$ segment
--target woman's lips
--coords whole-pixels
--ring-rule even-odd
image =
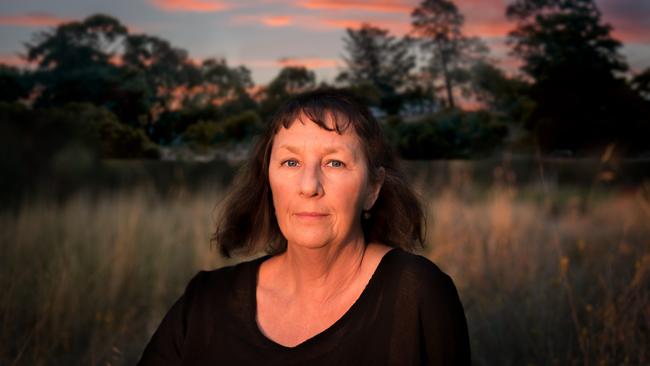
[[[317,219],[325,217],[329,215],[325,213],[311,212],[299,212],[299,213],[294,214],[300,218],[309,219]]]

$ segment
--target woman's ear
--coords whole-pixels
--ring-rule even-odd
[[[377,178],[375,182],[371,184],[369,193],[365,203],[364,204],[364,210],[370,210],[374,204],[377,199],[383,185],[385,178],[385,170],[383,167],[379,167],[376,174]]]

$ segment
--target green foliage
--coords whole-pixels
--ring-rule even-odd
[[[228,118],[221,123],[223,138],[226,140],[240,141],[260,133],[263,127],[261,118],[255,111],[246,111],[242,113]]]
[[[292,95],[312,89],[316,87],[315,76],[314,72],[302,66],[287,66],[280,70],[278,74],[261,93],[262,99],[260,106],[260,113],[264,116],[271,116],[283,102],[285,102]]]
[[[506,11],[509,19],[515,21],[517,25],[516,29],[510,33],[510,41],[514,47],[513,52],[524,60],[522,69],[536,81],[540,82],[563,75],[570,76],[569,71],[584,77],[612,78],[614,72],[628,70],[623,57],[618,51],[622,45],[610,35],[612,27],[601,22],[601,13],[594,0],[517,0],[508,6]]]
[[[37,66],[36,79],[43,89],[35,104],[37,108],[60,106],[72,102],[87,102],[108,108],[118,116],[120,120],[134,127],[146,127],[147,132],[154,138],[168,142],[175,138],[190,124],[196,120],[169,128],[169,118],[154,126],[157,118],[180,107],[195,109],[208,108],[216,103],[224,105],[232,115],[257,106],[246,91],[253,85],[249,70],[244,67],[229,67],[224,59],[206,59],[198,66],[190,59],[187,51],[173,46],[168,41],[158,37],[144,34],[129,34],[126,28],[118,20],[106,15],[97,14],[80,21],[64,23],[51,30],[37,33],[31,43],[26,44],[28,60]]]
[[[113,55],[112,51],[123,39],[127,33],[127,28],[114,18],[103,14],[95,14],[81,21],[74,21],[62,24],[51,30],[39,32],[34,37],[33,41],[26,44],[28,61],[35,62],[40,70],[70,70],[87,67],[91,65],[108,65]]]
[[[403,158],[410,159],[468,158],[488,153],[500,145],[508,130],[505,125],[496,121],[494,116],[485,111],[471,112],[464,112],[457,110],[448,110],[415,122],[398,124],[394,129],[397,136],[397,150]]]
[[[367,83],[359,83],[350,85],[347,89],[351,92],[355,94],[359,99],[365,103],[370,106],[376,106],[380,105],[382,96],[380,91],[375,84]]]
[[[644,99],[650,103],[650,66],[643,71],[636,75],[634,77],[631,82],[632,88]]]
[[[455,108],[454,94],[453,90],[469,80],[469,70],[473,63],[484,58],[487,49],[480,39],[465,36],[461,30],[464,23],[464,17],[459,11],[454,2],[446,0],[424,0],[411,13],[413,33],[417,38],[422,49],[429,53],[428,64],[425,69],[437,79],[441,79],[446,94],[447,106],[451,108]]]
[[[12,104],[2,103],[0,107],[0,121],[3,132],[2,146],[17,155],[19,160],[23,158],[39,165],[46,162],[59,151],[71,145],[77,146],[87,150],[97,158],[158,158],[157,147],[151,143],[143,131],[120,123],[116,116],[106,109],[86,103],[71,103],[59,108],[48,108],[31,110],[19,104]]]
[[[650,119],[647,107],[620,76],[628,68],[619,50],[622,44],[611,36],[611,27],[602,22],[600,10],[594,0],[517,0],[507,7],[507,17],[516,22],[516,27],[509,37],[515,54],[524,61],[522,69],[533,81],[529,94],[535,105],[528,124],[542,150],[549,151],[564,149],[585,153],[602,152],[605,146],[613,142],[624,151],[638,153],[649,145],[638,140],[638,135],[646,132]]]
[[[192,144],[196,147],[205,147],[220,142],[237,142],[252,138],[256,134],[260,133],[263,127],[261,119],[257,113],[253,111],[247,111],[227,118],[218,122],[212,121],[200,121],[188,127],[183,134],[183,140]]]
[[[0,64],[0,101],[11,102],[27,98],[32,90],[34,82],[33,78],[30,72],[26,71],[22,71],[14,67]]]
[[[121,123],[113,116],[105,115],[103,119],[94,122],[98,131],[100,139],[100,145],[101,156],[107,158],[159,158],[160,154],[156,145],[152,143],[142,129],[138,129]]]
[[[157,143],[163,145],[167,145],[176,141],[188,127],[200,121],[216,121],[223,118],[223,113],[217,106],[211,105],[201,108],[188,108],[172,111],[163,112],[152,127],[152,131],[151,135],[153,140]]]
[[[346,53],[344,57],[346,68],[338,75],[337,80],[345,83],[349,86],[366,85],[375,89],[379,94],[379,103],[375,104],[385,110],[390,114],[396,114],[399,110],[402,100],[398,94],[405,88],[412,78],[411,71],[415,65],[415,58],[409,50],[410,40],[406,38],[398,39],[387,30],[364,23],[356,30],[350,28],[346,29],[346,35],[343,40]]]
[[[183,134],[183,140],[202,147],[208,146],[214,143],[215,138],[222,130],[221,126],[217,123],[212,121],[203,121],[193,124],[187,128]]]
[[[157,37],[144,34],[127,35],[124,41],[124,52],[121,59],[125,68],[140,71],[144,76],[149,93],[147,101],[150,109],[157,109],[168,111],[174,100],[174,91],[183,86],[188,86],[200,79],[200,71],[192,64],[187,51],[173,46],[166,40]]]
[[[495,66],[487,62],[480,62],[475,64],[471,71],[472,77],[472,86],[474,95],[505,122],[518,124],[521,123],[527,123],[534,108],[534,101],[528,97],[528,92],[530,85],[522,80],[515,77],[510,78],[506,76],[504,72]]]
[[[37,76],[38,80],[45,88],[36,101],[35,107],[39,108],[54,107],[76,102],[85,102],[108,108],[123,121],[135,127],[139,125],[140,117],[149,115],[149,90],[142,74],[134,70],[123,69],[110,65],[88,65],[77,69],[65,70],[50,72],[39,72]]]

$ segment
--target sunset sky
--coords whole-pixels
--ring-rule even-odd
[[[267,83],[283,65],[304,65],[314,70],[319,80],[332,80],[342,66],[343,38],[345,27],[356,27],[363,21],[389,29],[393,34],[402,35],[410,29],[410,13],[420,0],[295,0],[55,0],[5,0],[0,3],[0,62],[18,65],[22,62],[18,54],[24,51],[23,43],[28,42],[35,32],[67,21],[82,19],[94,13],[104,13],[116,17],[134,33],[142,32],[168,39],[173,45],[187,50],[192,57],[198,60],[210,57],[225,57],[231,66],[243,64],[252,70],[254,81],[259,84]],[[625,44],[623,53],[634,71],[650,67],[650,0],[597,0],[606,21],[614,27],[614,36]],[[491,46],[491,55],[501,61],[501,66],[508,69],[514,62],[507,55],[508,50],[504,43],[505,36],[512,26],[504,17],[507,0],[457,0],[456,3],[466,18],[465,33],[480,36]]]

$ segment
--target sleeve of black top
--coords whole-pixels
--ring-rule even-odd
[[[145,348],[137,366],[174,366],[181,365],[183,344],[187,329],[188,314],[201,272],[200,272],[189,281],[183,294],[172,306],[165,316]]]
[[[468,329],[463,307],[460,301],[457,290],[451,278],[447,275],[439,271],[431,281],[422,282],[434,285],[422,290],[421,295],[422,306],[420,317],[422,324],[425,357],[428,365],[470,365],[471,363]]]

